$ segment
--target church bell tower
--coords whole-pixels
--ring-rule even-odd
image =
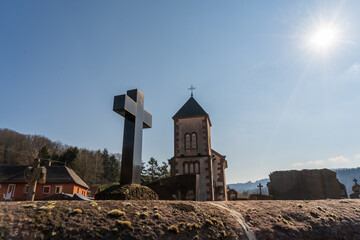
[[[211,124],[209,116],[205,111],[192,96],[190,98],[173,117],[174,123],[174,157],[169,161],[171,168],[171,176],[190,174],[199,174],[199,187],[198,200],[203,201],[210,201],[214,200],[213,163],[211,153],[211,143],[210,130]]]

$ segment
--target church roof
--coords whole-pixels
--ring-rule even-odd
[[[205,111],[193,97],[192,95],[189,99],[180,109],[173,117],[174,118],[186,117],[199,116],[208,116],[208,115]]]
[[[86,188],[89,188],[89,186],[71,169],[65,166],[46,166],[47,171],[46,178],[46,183],[75,183]],[[0,166],[0,183],[25,183],[26,181],[24,177],[24,171],[27,166]]]

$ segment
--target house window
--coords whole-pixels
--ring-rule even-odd
[[[186,161],[184,164],[184,174],[190,173],[189,172],[189,165]]]
[[[195,149],[197,148],[197,137],[196,133],[192,133],[191,142],[192,148]]]
[[[15,190],[16,186],[16,184],[9,184],[8,187],[6,197],[7,199],[11,199],[14,195]]]
[[[79,187],[77,190],[77,193],[79,193],[80,189]]]
[[[63,186],[61,185],[57,185],[59,186],[55,186],[55,190],[54,193],[57,194],[64,192],[63,191]]]
[[[190,149],[191,144],[189,143],[191,143],[190,134],[186,134],[185,137],[186,144],[185,142],[186,146],[186,149]]]
[[[27,194],[29,190],[29,185],[25,185],[24,190],[24,194]]]
[[[50,192],[51,187],[48,185],[44,186],[43,185],[42,194],[49,194]]]

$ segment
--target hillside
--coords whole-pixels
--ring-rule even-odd
[[[270,180],[266,178],[264,179],[258,180],[254,182],[249,181],[245,183],[241,183],[229,184],[226,185],[231,189],[233,189],[239,192],[239,193],[243,193],[247,195],[254,193],[258,193],[259,191],[258,184],[261,183],[263,187],[262,189],[262,193],[264,194],[268,194],[268,191],[267,184],[269,181]]]
[[[42,159],[47,159],[51,161],[53,165],[65,165],[73,169],[89,186],[94,185],[110,183],[118,181],[120,173],[120,154],[109,154],[106,149],[94,151],[86,149],[80,149],[63,144],[60,142],[55,142],[43,136],[35,135],[25,135],[9,129],[0,129],[0,166],[3,165],[29,165],[35,157],[39,157]],[[42,164],[46,164],[48,161],[42,160]]]

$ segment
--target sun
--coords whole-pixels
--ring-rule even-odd
[[[338,31],[335,27],[329,26],[322,26],[318,28],[317,28],[312,35],[311,34],[310,41],[311,45],[320,50],[325,50],[335,46],[338,39]]]

